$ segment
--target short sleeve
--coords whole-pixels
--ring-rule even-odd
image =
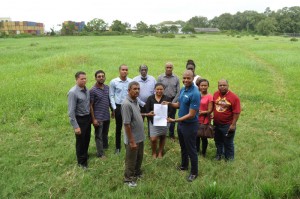
[[[121,112],[122,116],[123,124],[129,124],[131,123],[132,113],[133,115],[131,108],[131,106],[129,104],[125,103],[123,103],[121,107]]]

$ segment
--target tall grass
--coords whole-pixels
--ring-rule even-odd
[[[1,71],[0,104],[0,198],[180,198],[297,198],[300,194],[300,148],[300,123],[298,118],[300,105],[299,90],[300,58],[299,60],[300,44],[281,37],[260,37],[258,41],[250,37],[237,38],[218,35],[199,35],[195,38],[183,38],[166,39],[149,36],[141,38],[127,36],[105,37],[72,37],[5,39],[0,39],[0,67]],[[196,63],[196,73],[210,80],[210,93],[217,89],[217,81],[223,77],[229,80],[230,89],[240,96],[243,110],[238,123],[236,138],[236,159],[233,163],[214,162],[215,149],[213,140],[209,141],[207,158],[199,158],[199,178],[191,184],[186,181],[187,172],[179,172],[174,168],[180,161],[180,145],[167,140],[165,157],[160,160],[152,160],[149,141],[146,141],[143,165],[144,176],[138,183],[138,187],[133,190],[122,184],[124,165],[124,149],[119,157],[114,154],[114,137],[115,123],[112,119],[109,135],[109,147],[106,160],[96,159],[95,139],[91,138],[89,168],[86,172],[76,166],[75,149],[75,138],[67,118],[67,92],[75,84],[74,75],[77,70],[87,71],[89,89],[94,83],[94,72],[99,69],[104,69],[107,77],[106,83],[118,75],[118,66],[125,62],[129,67],[129,78],[138,75],[138,66],[144,63],[149,66],[149,73],[155,77],[164,72],[164,63],[172,61],[175,67],[174,71],[180,78],[185,68],[185,64],[188,59],[193,59]]]

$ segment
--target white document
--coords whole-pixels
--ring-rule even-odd
[[[153,125],[156,126],[167,126],[168,107],[167,105],[155,104],[154,105],[154,112],[155,116],[153,118]]]

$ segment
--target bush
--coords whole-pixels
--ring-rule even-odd
[[[154,36],[161,38],[175,38],[175,34],[169,33],[165,34],[155,34]]]
[[[295,42],[298,41],[298,39],[294,37],[289,40]]]
[[[38,42],[34,42],[29,45],[31,46],[36,46],[40,44]]]
[[[257,37],[253,38],[256,40],[259,40],[259,38]]]
[[[236,38],[241,38],[241,36],[239,35],[237,35]]]
[[[22,33],[20,34],[13,35],[10,37],[15,38],[26,38],[33,37],[33,35],[32,34]]]
[[[189,37],[194,38],[198,37],[197,36],[193,34],[192,34],[190,35],[189,36]]]
[[[0,38],[5,38],[9,36],[4,32],[0,32]]]
[[[123,33],[116,31],[106,31],[108,32],[104,32],[99,35],[106,36],[113,36],[120,35]]]
[[[180,36],[180,38],[187,38],[184,36]]]
[[[131,36],[138,38],[143,38],[145,36],[143,35],[138,34],[134,34]]]

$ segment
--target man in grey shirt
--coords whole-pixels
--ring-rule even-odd
[[[158,78],[157,82],[165,85],[165,89],[164,94],[168,97],[172,99],[172,103],[176,103],[178,100],[178,99],[180,92],[180,82],[178,77],[172,72],[173,70],[173,65],[171,62],[167,62],[165,65],[165,73],[160,75]],[[172,139],[176,138],[175,137],[174,133],[175,125],[174,123],[171,123],[169,129],[169,137]],[[170,117],[174,119],[176,114],[176,109],[173,108],[169,111],[171,112]]]
[[[144,142],[145,138],[144,133],[144,126],[142,117],[140,111],[139,105],[137,101],[138,95],[139,97],[140,87],[138,82],[133,81],[129,83],[128,88],[128,94],[126,98],[123,102],[121,108],[121,112],[125,131],[124,136],[124,140],[126,151],[125,162],[124,183],[128,183],[128,186],[133,187],[137,186],[136,179],[142,175],[141,168],[143,158],[144,148]]]
[[[79,166],[85,169],[87,168],[88,150],[90,140],[91,130],[90,102],[90,95],[89,91],[85,86],[87,81],[85,72],[80,71],[75,74],[76,84],[74,87],[72,87],[68,93],[68,113],[70,120],[70,122],[74,130],[76,139],[76,153],[78,165]]]

